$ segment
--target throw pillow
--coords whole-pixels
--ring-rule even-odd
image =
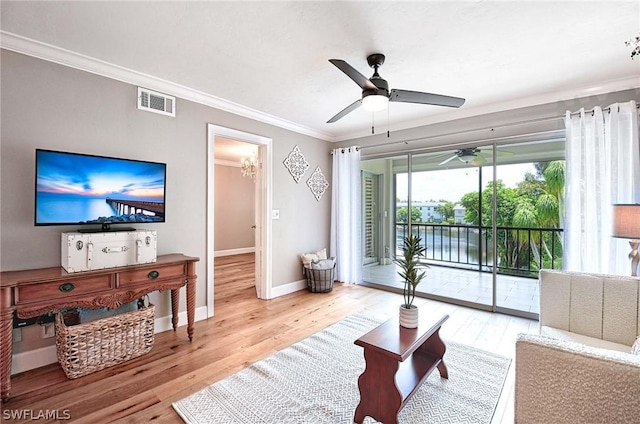
[[[307,254],[302,254],[300,255],[303,265],[309,267],[311,263],[315,260],[317,261],[318,259],[316,254],[312,253],[305,253]]]
[[[315,253],[308,253],[302,254],[300,255],[303,265],[309,268],[312,262],[317,262],[318,260],[322,260],[327,259],[326,252],[326,248],[323,249]]]
[[[311,269],[320,270],[325,270],[332,269],[334,265],[335,261],[334,257],[329,259],[320,259],[311,263]]]
[[[636,355],[640,355],[640,336],[638,336],[638,337],[635,341],[631,349],[631,353]]]

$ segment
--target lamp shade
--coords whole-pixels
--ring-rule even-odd
[[[613,229],[613,237],[632,239],[640,239],[640,204],[615,204],[613,207],[614,218]]]

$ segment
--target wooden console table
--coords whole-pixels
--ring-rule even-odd
[[[354,343],[364,348],[366,367],[358,380],[360,395],[360,401],[356,409],[354,419],[355,423],[362,423],[366,415],[386,424],[398,424],[397,415],[427,377],[437,367],[442,378],[448,378],[448,372],[443,360],[446,348],[439,336],[441,325],[450,317],[446,315],[439,319],[421,317],[418,328],[408,329],[400,326],[397,318],[389,320],[358,339]]]
[[[195,264],[200,258],[186,256],[181,254],[158,255],[157,262],[146,264],[74,273],[68,273],[61,267],[57,267],[18,271],[8,271],[0,273],[0,357],[1,361],[0,378],[1,398],[3,402],[8,401],[11,385],[11,375],[13,335],[12,331],[14,310],[19,318],[30,318],[72,307],[95,309],[106,307],[115,308],[154,291],[171,290],[172,322],[175,332],[178,324],[179,289],[186,285],[187,324],[187,335],[192,341],[195,310],[196,279]]]

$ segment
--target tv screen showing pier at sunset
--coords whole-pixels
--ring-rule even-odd
[[[35,167],[35,225],[65,225],[137,223],[165,222],[165,198],[166,164],[153,162],[37,149]]]

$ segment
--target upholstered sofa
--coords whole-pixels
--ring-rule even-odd
[[[632,346],[640,333],[640,278],[542,270],[540,274],[540,334],[519,334],[516,344],[515,375],[515,420],[517,424],[558,423],[594,424],[599,423],[640,423],[640,355],[631,354]]]

